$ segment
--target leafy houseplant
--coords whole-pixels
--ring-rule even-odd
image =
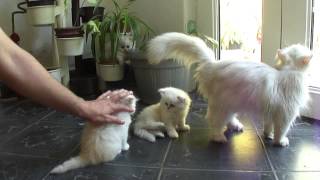
[[[89,21],[85,26],[87,37],[90,33],[92,35],[92,39],[91,46],[92,52],[96,59],[99,66],[108,65],[112,68],[116,68],[120,70],[123,77],[123,69],[122,65],[119,65],[117,57],[120,48],[120,44],[121,38],[125,33],[130,33],[132,36],[132,40],[134,44],[135,42],[137,48],[141,48],[144,46],[144,42],[149,39],[152,29],[142,20],[131,12],[129,12],[129,7],[135,0],[129,0],[127,4],[122,7],[118,4],[117,0],[112,0],[114,10],[104,15],[101,21],[94,19]],[[104,77],[101,72],[101,68],[99,68],[98,73],[105,81],[115,81],[123,79],[120,77],[113,79],[110,74]],[[106,49],[111,52],[107,53],[106,54]],[[105,47],[108,46],[108,48]]]

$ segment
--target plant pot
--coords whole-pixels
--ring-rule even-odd
[[[30,24],[36,26],[43,25],[47,25],[54,24],[55,20],[55,13],[56,1],[54,0],[40,0],[36,1],[28,1],[27,6],[27,14],[28,20]]]
[[[55,29],[56,35],[57,43],[59,54],[66,56],[75,56],[82,55],[84,48],[84,33],[81,27],[73,27],[69,28],[57,28]]]
[[[61,69],[59,68],[49,68],[48,71],[53,78],[57,80],[57,81],[61,83],[62,79],[61,78]]]
[[[104,80],[105,81],[110,82],[119,81],[123,79],[124,75],[124,70],[123,65],[115,64],[99,64],[98,63],[97,68],[98,66],[97,71],[98,76]]]
[[[82,20],[82,23],[86,23],[92,19],[94,17],[100,20],[101,22],[103,17],[104,11],[105,7],[96,7],[96,10],[95,7],[91,6],[86,6],[88,7],[82,7],[80,12],[80,16]]]
[[[170,86],[178,88],[188,92],[190,89],[191,72],[182,65],[169,60],[170,61],[164,61],[157,65],[150,65],[147,60],[143,57],[132,57],[132,62],[131,62],[134,72],[137,87],[137,91],[140,98],[144,103],[151,104],[158,102],[160,100],[160,96],[157,89]]]

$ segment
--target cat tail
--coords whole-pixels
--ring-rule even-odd
[[[199,62],[207,61],[211,61],[215,60],[215,55],[213,50],[209,48],[203,40],[197,37],[175,32],[168,32],[170,33],[165,33],[154,38],[149,42],[147,52],[147,58],[150,64],[157,64],[165,60],[172,59],[189,67],[194,63]]]
[[[138,122],[134,124],[133,131],[135,135],[143,139],[145,139],[151,142],[155,142],[156,138],[156,136],[163,137],[163,135],[161,135],[161,129],[164,128],[164,124],[161,122],[153,122],[153,121],[145,124],[141,124]],[[152,132],[151,131],[154,130],[160,130],[158,131]]]
[[[50,173],[54,174],[58,174],[63,173],[67,171],[75,169],[86,166],[87,164],[88,166],[88,162],[84,160],[79,156],[75,157],[74,157],[57,166],[52,170],[51,171]]]

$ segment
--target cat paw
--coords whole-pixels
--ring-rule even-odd
[[[153,142],[157,141],[156,140],[155,136],[151,136],[149,137],[145,137],[146,140],[153,143]]]
[[[190,126],[186,124],[187,125],[183,125],[185,126],[179,128],[180,131],[190,131]]]
[[[211,140],[215,142],[222,143],[226,143],[227,141],[227,139],[224,134],[214,134],[216,135],[212,135]]]
[[[164,138],[165,136],[163,132],[159,131],[152,133],[157,137]]]
[[[129,150],[130,146],[127,142],[123,147],[122,150],[126,151]]]
[[[243,128],[244,128],[243,124],[238,121],[239,122],[232,123],[228,123],[227,128],[229,130],[239,132],[243,132]]]
[[[279,146],[280,146],[284,147],[289,146],[289,139],[286,137],[282,138],[280,141],[276,141],[275,140],[274,145]]]
[[[171,138],[178,138],[179,136],[177,132],[175,131],[170,131],[172,132],[168,132],[168,136]]]
[[[274,134],[272,133],[270,133],[264,132],[264,138],[267,139],[272,140],[274,138]]]
[[[49,172],[52,174],[57,174],[65,172],[64,171],[64,169],[62,165],[59,165],[57,166]]]

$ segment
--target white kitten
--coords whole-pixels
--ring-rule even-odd
[[[63,173],[70,170],[82,167],[93,164],[96,164],[113,160],[122,150],[129,150],[129,144],[127,143],[128,133],[128,129],[131,122],[131,114],[127,112],[121,112],[116,115],[125,122],[123,125],[109,124],[98,126],[94,125],[89,122],[86,123],[82,136],[81,141],[81,149],[79,155],[70,159],[66,161],[62,164],[55,167],[50,173]],[[121,100],[121,103],[127,105],[133,109],[135,109],[137,99],[132,95],[130,95]]]
[[[191,100],[187,93],[180,89],[175,88],[171,87],[168,87],[159,89],[161,97],[160,102],[156,104],[146,107],[137,117],[136,121],[133,126],[134,126],[134,134],[138,136],[151,142],[155,142],[155,137],[165,137],[161,130],[165,128],[167,132],[169,137],[174,138],[178,138],[178,134],[176,130],[186,131],[190,131],[190,126],[186,124],[186,118],[190,108]]]
[[[293,45],[281,50],[277,51],[277,64],[276,69],[263,63],[255,62],[227,60],[214,61],[214,53],[210,48],[206,47],[204,42],[199,38],[190,36],[180,33],[166,33],[152,39],[149,44],[148,55],[148,61],[155,64],[167,59],[173,59],[183,63],[188,66],[195,62],[199,63],[196,73],[195,78],[199,84],[198,89],[201,94],[208,99],[208,107],[206,116],[212,128],[212,137],[214,141],[222,142],[226,142],[227,140],[223,133],[225,125],[232,129],[241,130],[243,126],[236,117],[236,113],[242,113],[247,114],[264,121],[264,132],[267,137],[273,138],[273,130],[274,132],[274,143],[283,146],[289,145],[289,141],[287,137],[287,133],[292,123],[299,114],[301,108],[305,107],[309,98],[308,87],[306,83],[306,75],[305,71],[312,57],[311,51],[307,48],[301,45]]]
[[[117,58],[120,64],[128,63],[127,55],[129,51],[135,50],[135,42],[133,41],[133,37],[131,33],[123,33],[120,38],[120,39],[119,43],[120,47],[117,53]]]

